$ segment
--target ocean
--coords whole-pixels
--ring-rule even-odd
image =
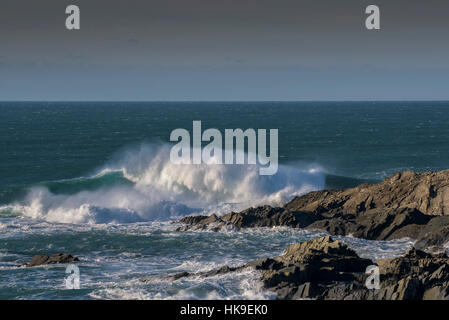
[[[321,236],[321,232],[278,228],[218,232],[177,232],[172,222],[188,214],[221,214],[263,204],[281,205],[296,196],[315,190],[350,187],[365,182],[376,182],[398,171],[410,170],[421,171],[449,169],[449,102],[405,102],[86,102],[0,102],[0,299],[273,299],[273,294],[263,289],[256,271],[245,271],[203,279],[197,278],[175,281],[163,280],[165,275],[186,271],[207,271],[224,265],[237,266],[256,258],[280,255],[288,244]],[[201,120],[203,128],[216,128],[223,132],[227,128],[279,129],[279,170],[275,176],[259,176],[256,166],[196,165],[173,165],[169,159],[171,131],[177,128],[191,129],[193,120]],[[66,265],[27,268],[17,266],[38,254],[59,253],[69,253],[80,258],[80,290],[70,290],[65,287]],[[409,239],[390,241],[370,241],[346,237],[335,237],[346,243],[363,257],[374,259],[400,255],[413,245]]]

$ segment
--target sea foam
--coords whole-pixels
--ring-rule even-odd
[[[55,193],[45,186],[31,187],[25,198],[2,209],[21,213],[25,216],[50,222],[99,224],[104,223],[125,223],[156,220],[165,220],[194,213],[214,213],[221,214],[234,210],[239,210],[252,206],[265,204],[280,205],[295,196],[323,188],[325,181],[324,173],[317,168],[304,170],[287,166],[280,166],[277,174],[270,176],[261,176],[258,172],[258,165],[241,165],[203,164],[198,165],[174,164],[170,162],[168,145],[144,144],[117,154],[114,159],[95,172],[89,179],[100,179],[112,173],[119,173],[131,183],[126,184],[109,182],[94,190],[91,188],[73,193]],[[86,178],[82,178],[85,184]]]

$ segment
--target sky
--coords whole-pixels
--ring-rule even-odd
[[[137,101],[241,101],[280,100],[449,100],[449,1],[444,0],[243,0],[46,0],[2,0],[0,14],[0,100],[74,101],[78,100]],[[65,28],[65,7],[71,4],[79,5],[81,13],[81,30],[70,31]],[[379,6],[381,14],[381,30],[367,30],[365,26],[365,8],[372,3]]]

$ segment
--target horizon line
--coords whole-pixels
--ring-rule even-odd
[[[362,100],[364,99],[356,100],[327,100],[317,100],[313,99],[307,100],[106,100],[94,99],[92,100],[0,100],[0,103],[9,103],[13,102],[28,103],[82,103],[91,102],[114,103],[122,102],[137,103],[217,103],[217,102],[221,103],[226,102],[226,103],[247,102],[251,103],[252,102],[258,103],[267,102],[274,102],[278,103],[283,102],[287,103],[290,102],[355,102],[449,102],[449,99],[438,99],[434,100],[422,99],[396,99]]]

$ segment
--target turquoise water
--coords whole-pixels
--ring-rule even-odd
[[[175,232],[171,221],[192,213],[222,213],[260,204],[280,205],[294,196],[318,189],[351,186],[366,181],[377,181],[395,172],[410,169],[421,171],[447,169],[449,156],[449,102],[420,102],[250,103],[205,102],[201,103],[0,103],[0,299],[79,298],[273,298],[258,283],[256,274],[249,272],[203,280],[167,282],[157,278],[171,272],[206,270],[226,264],[237,265],[258,257],[280,254],[287,244],[321,235],[315,232],[279,229],[218,233],[203,232],[187,233]],[[252,166],[177,166],[169,163],[169,134],[175,128],[191,129],[193,120],[201,120],[204,128],[250,128],[279,129],[279,160],[282,166],[274,177],[260,177]],[[81,290],[68,290],[64,288],[65,266],[38,267],[28,269],[15,267],[20,263],[31,259],[34,254],[65,252],[80,256]],[[362,254],[371,258],[399,255],[411,245],[407,240],[384,243],[342,238]],[[156,277],[151,281],[140,281],[149,277]]]

